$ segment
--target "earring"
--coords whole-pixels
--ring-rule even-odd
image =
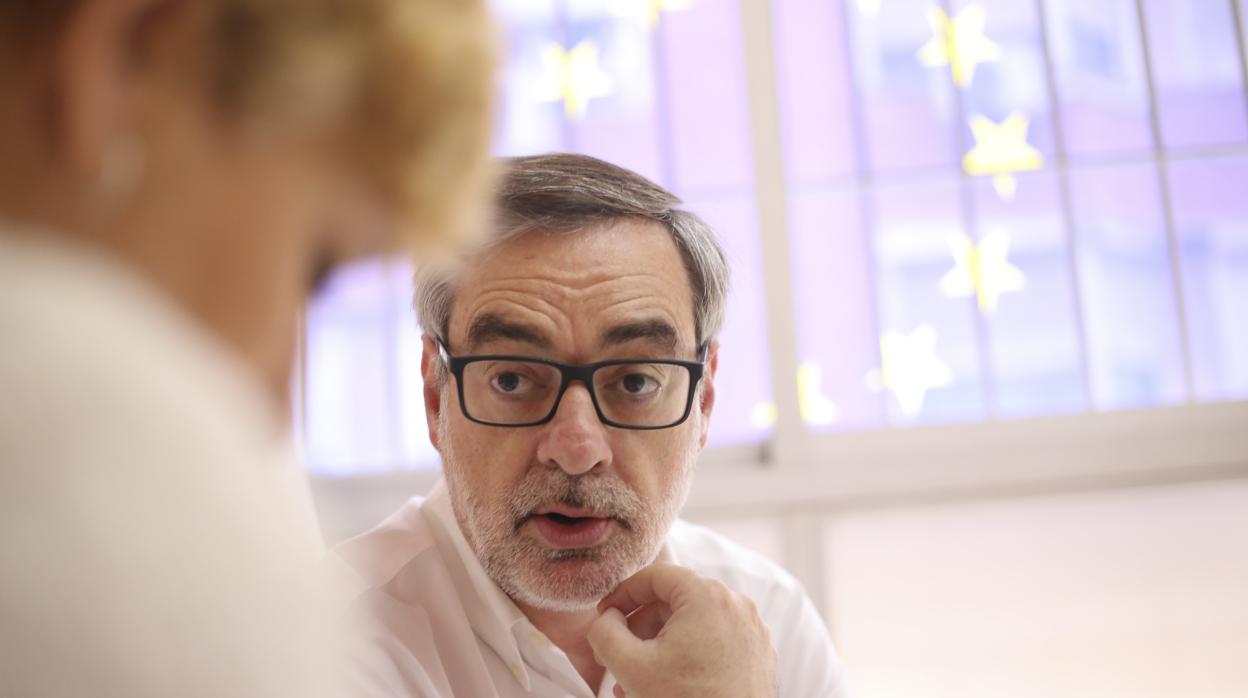
[[[145,168],[145,149],[138,139],[131,137],[115,139],[108,147],[102,160],[96,186],[97,198],[103,207],[111,208],[131,194],[140,180]]]

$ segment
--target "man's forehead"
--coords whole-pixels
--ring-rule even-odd
[[[470,319],[462,345],[462,351],[474,353],[480,348],[503,342],[522,345],[543,352],[549,352],[558,349],[561,342],[550,334],[541,322],[531,323],[523,319],[510,319],[504,315],[487,312]],[[681,341],[680,330],[665,318],[655,317],[646,319],[635,319],[606,324],[597,330],[593,348],[601,352],[607,352],[614,348],[640,343],[669,355],[679,351]]]
[[[618,344],[636,340],[675,345],[694,338],[691,286],[682,256],[667,230],[657,221],[625,220],[609,225],[568,232],[531,231],[496,245],[467,267],[455,285],[450,330],[458,339],[476,344],[485,340],[510,339],[538,345],[556,342],[564,332],[593,333],[595,342]]]

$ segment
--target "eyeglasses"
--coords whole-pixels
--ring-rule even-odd
[[[456,379],[461,410],[469,420],[484,425],[508,427],[525,427],[542,425],[553,420],[564,393],[574,380],[586,385],[600,422],[613,427],[643,430],[671,428],[683,423],[690,414],[696,387],[704,372],[703,361],[624,359],[577,365],[524,356],[499,355],[453,356],[439,343],[440,356]],[[706,349],[702,346],[698,355],[704,357]]]

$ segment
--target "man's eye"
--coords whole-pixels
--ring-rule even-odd
[[[635,395],[639,395],[655,391],[659,386],[658,381],[652,377],[644,374],[628,374],[621,379],[621,386],[625,393]]]
[[[494,378],[493,382],[496,388],[502,392],[515,392],[521,388],[524,380],[522,376],[514,372],[506,372],[498,375]]]

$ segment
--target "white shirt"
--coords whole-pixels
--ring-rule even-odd
[[[323,553],[302,474],[296,469],[283,428],[256,380],[236,358],[157,291],[113,260],[66,243],[0,231],[0,697],[29,698],[88,696],[99,698],[302,698],[343,695],[330,682],[321,581],[315,570]]]
[[[526,696],[596,698],[563,651],[545,637],[486,573],[458,527],[444,482],[438,484],[428,498],[414,498],[378,527],[340,546],[337,551],[361,578],[360,604],[377,622],[374,641],[391,662],[388,670],[375,663],[366,673],[372,689],[386,696],[468,696],[475,698]],[[773,563],[704,528],[678,521],[669,533],[661,558],[716,579],[754,600],[776,646],[780,661],[780,695],[784,698],[844,697],[841,666],[822,620],[797,581]],[[596,696],[612,697],[615,679],[608,672]]]

